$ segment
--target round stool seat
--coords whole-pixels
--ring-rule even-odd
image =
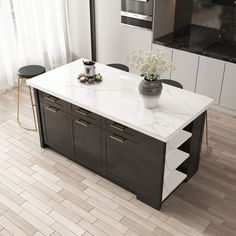
[[[46,70],[43,66],[37,65],[29,65],[27,66],[21,67],[18,71],[18,76],[24,78],[31,78],[44,73],[46,72]]]
[[[129,69],[126,65],[114,63],[115,64],[108,64],[106,65],[117,69],[118,69],[128,72],[129,72]]]
[[[159,79],[161,80],[157,80],[159,81],[166,84],[173,86],[178,88],[183,89],[182,83],[181,85],[179,82],[178,82],[174,80],[166,79]]]

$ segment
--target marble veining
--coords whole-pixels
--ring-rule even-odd
[[[168,142],[172,136],[187,125],[210,106],[209,105],[214,101],[210,98],[163,84],[163,91],[158,106],[153,109],[148,109],[144,108],[138,89],[138,85],[142,77],[137,75],[109,67],[96,63],[96,71],[103,76],[103,82],[95,85],[87,85],[80,83],[77,79],[79,73],[83,71],[82,59],[80,59],[51,71],[28,80],[26,84],[69,102],[91,111],[148,135],[164,142]]]
[[[216,1],[208,0],[199,0],[195,1],[191,0],[176,0],[175,15],[173,31],[155,39],[154,42],[161,45],[177,49],[226,61],[236,63],[236,3],[232,0],[214,0]]]

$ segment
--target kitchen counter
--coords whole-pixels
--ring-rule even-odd
[[[210,57],[217,59],[226,61],[236,63],[236,44],[232,42],[229,42],[223,39],[220,32],[215,29],[203,26],[197,25],[189,25],[154,40],[154,43],[173,48],[193,53]]]
[[[115,121],[126,126],[164,142],[168,142],[173,136],[190,123],[204,111],[209,107],[213,100],[207,97],[183,90],[167,85],[163,85],[163,91],[158,106],[154,109],[144,109],[141,98],[138,92],[138,85],[142,77],[96,63],[96,71],[103,76],[103,83],[94,85],[86,85],[78,82],[77,78],[79,73],[83,71],[82,59],[76,61],[36,77],[27,81],[27,84],[34,88],[43,91],[76,105],[91,111],[104,117]]]
[[[65,156],[75,162],[87,168],[134,193],[138,199],[159,210],[164,202],[179,185],[188,180],[198,171],[206,113],[207,109],[212,102],[210,98],[166,85],[163,85],[163,91],[158,106],[154,109],[144,109],[138,90],[138,85],[142,77],[96,63],[96,69],[103,77],[103,82],[95,85],[87,85],[80,83],[77,79],[79,73],[83,71],[82,59],[28,80],[27,84],[33,87],[34,91],[41,148],[48,147]]]

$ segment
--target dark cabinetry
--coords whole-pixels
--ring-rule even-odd
[[[69,110],[68,109],[67,103],[63,100],[51,95],[44,92],[40,92],[39,95],[39,97],[40,101],[52,106],[58,109],[65,111]]]
[[[85,120],[90,123],[97,125],[99,127],[100,127],[100,123],[101,119],[100,116],[94,113],[80,107],[73,105],[69,105],[70,108],[69,109],[70,113],[74,116],[78,117]]]
[[[101,141],[100,120],[100,116],[77,106],[72,105],[58,98],[40,91],[39,96],[39,104],[41,112],[41,116],[44,144],[50,147],[56,151],[68,157],[74,161],[98,173],[101,172]]]
[[[100,123],[101,117],[96,114],[80,107],[70,104],[69,103],[69,108],[70,118],[72,126],[71,133],[72,131],[72,141],[73,145],[72,148],[73,150],[72,155],[72,159],[76,162],[98,173],[101,173],[102,166],[101,159],[101,136]]]
[[[105,163],[106,167],[104,171],[105,176],[114,182],[137,194],[137,198],[145,202],[158,209],[161,207],[162,197],[162,191],[164,171],[166,144],[160,141],[147,136],[131,129],[127,128],[123,132],[115,129],[113,130],[106,130],[105,139]],[[134,135],[129,135],[130,132]]]
[[[72,123],[72,133],[73,149],[73,153],[72,158],[75,162],[79,163],[96,172],[100,173],[101,171],[101,135],[100,128],[95,125],[92,123],[80,118],[72,117],[71,121]]]
[[[138,173],[139,169],[137,165],[139,157],[137,152],[136,152],[139,148],[138,144],[133,141],[123,137],[113,132],[107,131],[106,132],[106,173],[112,177],[119,179],[122,182],[126,183],[127,186],[131,189],[132,189],[132,184],[134,181],[134,179],[138,177]]]
[[[53,96],[39,91],[35,89],[35,98],[40,136],[41,146],[43,147],[47,146],[64,155],[76,162],[101,175],[136,194],[138,199],[159,210],[162,204],[163,188],[165,185],[165,174],[166,148],[167,144],[137,131],[100,116],[83,108],[71,104]],[[192,138],[181,147],[185,151],[189,151],[190,155],[190,161],[186,162],[180,167],[189,179],[197,171],[198,167],[205,115],[204,113],[186,128],[193,134]]]
[[[64,155],[69,156],[70,156],[70,136],[69,119],[68,114],[61,110],[62,109],[57,108],[54,106],[41,102],[40,105],[41,111],[42,129],[43,127],[44,140],[45,144],[51,147],[55,150]]]

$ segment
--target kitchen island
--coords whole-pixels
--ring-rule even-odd
[[[153,109],[145,109],[138,91],[138,85],[142,77],[96,63],[96,69],[103,77],[102,83],[94,85],[81,84],[77,79],[79,73],[83,71],[83,63],[81,59],[28,80],[27,84],[34,88],[41,147],[48,147],[104,177],[136,194],[138,199],[157,209],[161,208],[162,203],[181,183],[190,179],[198,171],[206,111],[213,99],[163,84],[163,91],[158,106]]]

